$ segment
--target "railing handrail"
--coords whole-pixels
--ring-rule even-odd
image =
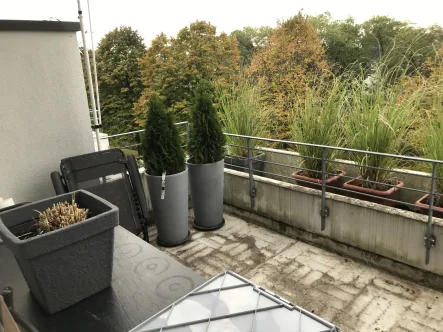
[[[111,135],[107,135],[106,137],[99,138],[101,139],[105,139],[118,137],[125,136],[133,134],[140,133],[145,131],[145,129],[141,129],[141,130],[132,131],[118,134]],[[179,122],[175,123],[176,126],[181,125],[188,124],[187,120],[182,122]]]
[[[299,142],[293,141],[283,140],[252,136],[224,133],[226,136],[242,138],[254,140],[266,141],[270,142],[297,145],[313,147],[330,149],[335,150],[339,150],[349,152],[368,154],[396,158],[420,162],[425,162],[432,163],[443,164],[443,161],[411,156],[399,155],[384,153],[369,151],[355,149],[342,147],[330,146]]]
[[[245,139],[247,142],[247,146],[231,144],[226,144],[248,149],[248,157],[244,157],[249,161],[247,167],[240,167],[249,173],[249,190],[251,209],[254,209],[255,205],[256,190],[253,166],[253,150],[258,150],[252,145],[252,140],[286,144],[298,146],[307,146],[321,149],[321,158],[309,156],[297,156],[321,160],[321,171],[316,170],[314,171],[321,174],[321,231],[325,230],[326,226],[326,219],[329,215],[329,210],[326,199],[326,189],[331,187],[325,183],[328,176],[332,174],[326,169],[326,163],[333,161],[328,159],[326,153],[327,150],[333,150],[379,156],[432,164],[431,186],[430,191],[425,191],[414,188],[400,187],[418,192],[429,193],[429,199],[428,218],[424,242],[426,249],[425,263],[429,265],[430,259],[430,250],[435,246],[436,238],[433,232],[433,222],[434,202],[435,196],[441,196],[435,192],[435,180],[442,180],[437,175],[437,165],[442,165],[443,161],[411,156],[399,155],[341,147],[323,145],[276,139],[227,133],[224,133],[225,136]],[[405,201],[400,201],[390,197],[383,197],[383,200],[393,204],[405,204],[409,207],[421,208],[417,203],[413,204]],[[143,129],[135,131],[108,136],[107,138],[119,137],[137,133],[145,132]],[[189,123],[186,121],[175,124],[180,125],[186,124],[186,132],[180,136],[186,135],[189,140]],[[293,178],[279,174],[261,171],[264,174],[285,178],[293,180]],[[380,199],[377,195],[365,192],[366,193],[359,193],[360,196]],[[383,185],[381,182],[370,180],[363,181],[374,184]],[[377,167],[359,164],[354,165],[358,167],[364,167],[375,168]],[[352,190],[345,188],[339,188],[344,192],[353,192]],[[302,183],[309,182],[304,179],[296,179]],[[343,175],[340,177],[353,179],[353,177]],[[309,170],[298,165],[297,169]],[[407,173],[394,170],[393,172],[400,173]],[[289,165],[282,165],[280,166],[293,167]],[[386,171],[390,171],[382,168],[377,168]],[[396,184],[390,187],[397,187]],[[141,144],[139,142],[136,146]],[[184,146],[186,149],[186,142]]]
[[[370,151],[361,150],[349,148],[323,145],[293,141],[284,140],[261,137],[252,136],[235,134],[227,133],[223,134],[230,137],[244,138],[245,139],[264,141],[276,143],[280,143],[292,145],[296,145],[312,147],[329,149],[330,150],[338,150],[347,152],[368,154],[401,159],[406,160],[420,162],[432,163],[443,164],[443,161],[419,157],[411,156],[400,155]],[[117,134],[105,136],[99,139],[107,139],[111,138],[120,137],[133,134],[141,133],[145,131],[145,128],[140,130],[133,131]],[[175,125],[189,125],[188,121],[176,122]]]
[[[126,136],[132,134],[140,133],[145,131],[145,129],[140,129],[142,130],[139,130],[128,132],[118,134],[110,135],[107,136],[100,139],[104,139],[117,137]]]

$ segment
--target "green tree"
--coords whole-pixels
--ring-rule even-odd
[[[321,39],[326,55],[327,60],[335,74],[341,74],[352,65],[355,72],[359,73],[362,68],[368,73],[373,72],[375,63],[381,61],[389,68],[408,68],[408,74],[412,75],[418,71],[424,74],[429,74],[430,70],[426,65],[426,59],[435,57],[435,51],[443,40],[443,30],[439,25],[434,25],[428,28],[417,27],[407,22],[395,20],[386,16],[376,16],[359,25],[351,17],[345,20],[333,20],[329,11],[316,16],[307,16],[307,20],[315,27]]]
[[[315,27],[322,41],[323,46],[325,50],[327,60],[335,74],[340,75],[350,66],[354,64],[364,65],[367,61],[363,56],[363,52],[361,44],[362,31],[360,25],[355,23],[354,19],[351,17],[345,20],[332,20],[332,15],[328,12],[315,16],[307,16],[307,20]]]
[[[145,46],[142,38],[137,31],[130,27],[122,26],[107,33],[98,46],[96,54],[100,99],[101,104],[103,128],[106,133],[111,134],[116,134],[135,129],[134,120],[134,103],[141,97],[142,87],[139,59],[143,57],[145,53]]]
[[[231,33],[231,36],[235,36],[238,42],[238,46],[240,53],[242,66],[246,66],[250,65],[252,59],[252,55],[257,51],[267,46],[268,40],[274,28],[267,26],[262,26],[257,28],[248,26],[240,30],[236,30]]]
[[[408,26],[408,22],[399,21],[386,16],[374,16],[362,24],[363,34],[361,42],[362,42],[363,51],[366,57],[373,59],[380,59],[389,52],[393,45],[395,38],[399,32],[401,30]]]
[[[174,122],[172,113],[167,111],[165,105],[157,95],[153,95],[148,102],[147,119],[145,127],[144,138],[142,145],[143,149],[143,158],[146,170],[149,175],[160,176],[164,171],[168,175],[179,173],[185,170],[185,166],[184,151],[182,150],[178,130]]]
[[[203,21],[197,21],[182,29],[175,38],[167,38],[163,33],[155,38],[142,61],[142,76],[144,87],[143,93],[136,107],[136,123],[142,126],[146,119],[145,108],[150,96],[157,93],[163,97],[167,107],[171,107],[179,121],[188,119],[191,103],[197,83],[202,79],[206,79],[222,85],[228,85],[238,77],[240,59],[236,39],[223,33],[217,35],[215,26]]]
[[[435,58],[436,52],[443,40],[441,33],[442,29],[438,26],[434,26],[430,28],[407,26],[400,30],[394,38],[394,44],[392,48],[390,57],[392,65],[403,63],[403,67],[407,67],[409,75],[419,72],[428,76],[430,73],[430,69],[426,60]]]
[[[201,80],[196,88],[192,107],[190,123],[191,127],[188,148],[192,163],[199,164],[204,164],[218,162],[224,158],[226,139],[223,133],[220,122],[218,118],[216,110],[213,104],[213,88],[207,80]]]
[[[407,75],[413,75],[419,72],[429,76],[430,70],[426,65],[426,61],[430,58],[434,58],[441,42],[443,33],[442,28],[437,25],[432,26],[428,28],[417,27],[407,22],[400,21],[384,16],[376,16],[362,24],[363,30],[363,35],[361,40],[364,56],[375,61],[381,60],[389,68],[398,69],[401,76],[404,69]]]

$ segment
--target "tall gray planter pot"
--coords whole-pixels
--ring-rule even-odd
[[[180,173],[165,176],[164,198],[162,200],[162,176],[151,176],[145,172],[147,179],[149,194],[152,206],[154,218],[157,230],[157,243],[162,246],[170,247],[182,244],[189,240],[191,236],[188,223],[188,169]]]
[[[192,203],[195,217],[194,226],[199,230],[208,231],[218,229],[224,225],[223,210],[224,176],[224,161],[223,159],[217,162],[208,164],[197,164],[187,163],[189,171],[189,179]]]
[[[0,234],[5,244],[13,253],[27,283],[33,295],[46,312],[53,313],[70,306],[106,288],[111,285],[114,247],[114,229],[118,224],[118,208],[97,196],[83,190],[61,195],[18,207],[0,214]],[[43,211],[55,203],[67,201],[71,203],[73,194],[77,204],[83,208],[88,208],[90,213],[85,221],[57,230],[20,241],[17,236],[28,232],[38,218],[38,211]]]

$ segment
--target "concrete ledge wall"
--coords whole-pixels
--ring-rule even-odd
[[[424,236],[426,232],[426,216],[334,194],[327,193],[327,205],[330,210],[330,216],[326,218],[326,230],[320,231],[321,221],[320,212],[321,202],[320,191],[311,189],[272,179],[255,176],[257,195],[255,199],[255,208],[251,211],[250,204],[248,175],[237,171],[225,169],[225,189],[224,198],[226,204],[248,211],[260,216],[279,222],[281,229],[275,229],[285,234],[284,224],[302,231],[370,252],[407,265],[443,276],[443,243],[439,241],[443,236],[443,220],[434,218],[434,233],[437,238],[436,247],[431,249],[431,257],[430,264],[425,265],[425,257]]]

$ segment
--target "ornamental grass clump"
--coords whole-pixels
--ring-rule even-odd
[[[217,99],[219,103],[221,122],[223,129],[226,133],[256,137],[266,137],[270,128],[271,116],[271,112],[264,106],[262,88],[258,85],[254,85],[243,79],[238,84],[234,84],[228,89],[223,89],[219,88],[217,91]],[[229,149],[230,154],[241,157],[248,157],[248,149],[241,146],[247,146],[245,138],[233,137],[228,137]],[[252,148],[255,149],[257,144],[257,140],[251,140]],[[256,150],[253,150],[253,155],[257,154]]]
[[[400,83],[406,76],[406,70],[399,67],[390,68],[382,61],[377,67],[373,75],[368,78],[358,77],[350,83],[350,88],[347,97],[347,114],[345,118],[345,128],[348,146],[355,149],[371,152],[402,155],[406,153],[408,148],[406,141],[408,134],[416,119],[416,112],[420,107],[420,103],[425,94],[421,88],[406,96]],[[402,159],[365,153],[351,153],[350,158],[359,164],[359,172],[362,180],[361,187],[379,190],[386,190],[393,186],[396,186],[399,182],[391,170],[402,166]]]
[[[333,79],[332,81],[326,82],[322,82],[315,88],[309,90],[306,94],[306,99],[298,104],[294,109],[292,139],[297,142],[336,147],[342,145],[344,140],[342,122],[345,115],[345,109],[346,91],[345,84],[338,79]],[[312,178],[321,178],[322,164],[322,149],[317,147],[300,145],[297,145],[297,151],[302,157],[303,175]],[[327,160],[333,160],[340,157],[340,150],[330,149],[325,150]],[[326,170],[330,173],[336,173],[336,164],[326,161]]]

